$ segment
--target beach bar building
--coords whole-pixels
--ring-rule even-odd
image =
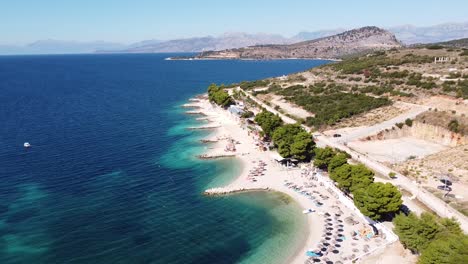
[[[235,105],[231,105],[230,107],[229,105],[228,111],[232,114],[239,117],[244,113],[244,110],[239,106]]]

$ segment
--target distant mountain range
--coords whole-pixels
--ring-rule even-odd
[[[287,38],[280,35],[264,34],[229,33],[216,37],[210,36],[170,40],[146,40],[129,45],[103,41],[86,42],[51,40],[41,40],[24,46],[6,45],[0,45],[0,54],[57,54],[78,53],[111,52],[143,53],[168,52],[198,52],[212,50],[220,50],[267,44],[288,44],[321,38],[338,34],[348,30],[343,28],[308,32],[301,32],[291,38]],[[468,38],[468,22],[466,23],[449,23],[425,27],[418,27],[409,25],[387,28],[387,30],[395,34],[398,40],[405,44],[426,43],[435,43],[464,38]]]
[[[234,49],[230,49],[219,51],[209,51],[200,53],[196,58],[203,59],[277,59],[300,58],[320,58],[335,59],[350,55],[371,51],[384,50],[401,47],[401,44],[391,32],[375,27],[362,27],[364,28],[355,29],[331,36],[321,38],[292,44],[274,45],[260,45]]]
[[[66,41],[47,39],[49,40],[40,40],[29,44],[24,46],[4,45],[0,45],[0,54],[10,55],[11,54],[59,54],[82,53],[92,53],[97,50],[104,49],[108,49],[117,50],[126,48],[127,46],[122,44],[110,42],[102,41],[85,42],[71,41]]]
[[[181,39],[172,40],[156,43],[147,43],[143,45],[136,45],[120,51],[118,52],[135,53],[171,52],[198,52],[208,50],[221,50],[231,48],[237,48],[262,44],[269,44],[273,43],[278,44],[283,44],[290,43],[294,40],[285,38],[280,35],[266,34],[229,33],[227,33],[219,37],[212,37],[212,36]],[[116,52],[111,50],[101,50],[100,52]]]
[[[417,27],[409,25],[401,26],[397,27],[389,28],[390,31],[394,33],[399,40],[406,44],[427,43],[432,43],[443,42],[457,39],[468,38],[468,22],[466,23],[449,23],[432,26],[424,27]]]

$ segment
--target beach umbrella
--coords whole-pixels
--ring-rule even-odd
[[[331,232],[327,232],[326,234],[327,236],[331,236],[333,234]]]
[[[331,237],[327,237],[329,236],[325,237],[326,240],[331,240]]]
[[[331,227],[328,227],[325,229],[330,231],[334,229]]]

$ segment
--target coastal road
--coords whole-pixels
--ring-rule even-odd
[[[362,163],[374,171],[383,175],[387,175],[391,172],[396,173],[396,178],[388,181],[378,178],[377,181],[391,182],[391,183],[407,190],[412,193],[415,197],[429,208],[442,217],[455,218],[460,224],[465,233],[468,233],[468,218],[456,210],[449,206],[443,201],[435,196],[431,193],[421,188],[414,182],[405,176],[366,156],[355,151],[344,145],[341,141],[337,141],[319,132],[315,132],[313,135],[319,146],[329,146],[346,152],[351,155],[352,158]],[[418,107],[413,110],[396,118],[383,122],[381,126],[374,126],[374,128],[364,132],[368,134],[382,127],[385,128],[398,122],[402,122],[407,118],[411,118],[425,111],[425,107]],[[251,99],[269,111],[280,116],[285,123],[296,123],[296,121],[275,110],[274,109],[255,97],[239,88],[242,91]],[[310,128],[302,125],[303,128],[310,132],[312,132]],[[359,137],[361,134],[355,134],[354,137]]]
[[[397,123],[404,123],[406,119],[413,119],[418,115],[428,110],[430,107],[400,102],[398,103],[403,104],[408,106],[412,109],[396,117],[377,124],[372,126],[364,127],[355,129],[349,132],[342,132],[342,137],[338,139],[342,142],[348,142],[362,138],[367,136],[374,135],[386,129],[390,129],[392,127]],[[338,129],[336,133],[340,133]]]

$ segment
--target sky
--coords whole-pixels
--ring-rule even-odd
[[[150,39],[169,39],[211,35],[219,35],[225,32],[272,33],[290,37],[301,31],[310,31],[339,28],[353,28],[370,25],[388,27],[409,24],[420,26],[426,26],[450,22],[468,22],[468,0],[390,0],[386,1],[370,0],[164,0],[0,0],[0,44],[24,44],[43,39],[51,39],[85,41],[101,40],[125,43],[130,43]]]

